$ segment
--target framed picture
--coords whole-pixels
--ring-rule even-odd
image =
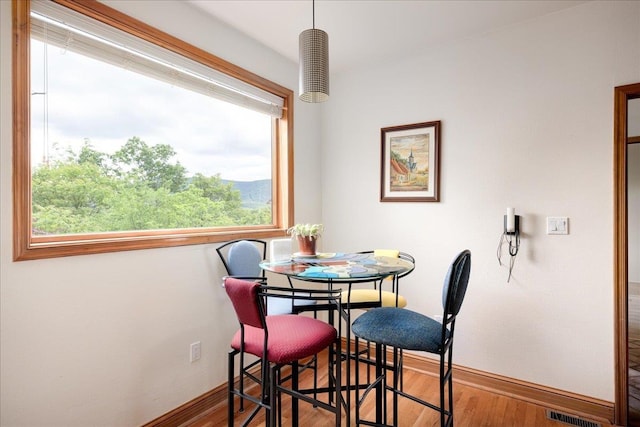
[[[439,166],[440,136],[440,121],[428,122],[390,127],[381,129],[381,202],[439,202]]]

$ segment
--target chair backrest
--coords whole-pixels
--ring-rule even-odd
[[[243,325],[247,325],[264,329],[265,325],[264,316],[264,308],[261,304],[261,299],[259,295],[260,283],[231,277],[224,278],[224,288],[231,301],[239,321]]]
[[[415,258],[408,253],[402,252],[396,249],[375,249],[373,252],[374,256],[384,256],[392,258],[399,258],[410,262],[415,265]],[[410,269],[398,275],[395,279],[399,279],[404,277],[411,273],[414,269]],[[366,251],[360,253],[371,253],[371,251]],[[385,279],[391,279],[393,276],[389,276]]]
[[[392,258],[398,258],[400,251],[395,249],[376,249],[372,252],[374,252],[374,256],[384,256]]]
[[[444,280],[443,293],[444,321],[447,322],[453,319],[458,314],[464,298],[467,288],[470,274],[471,260],[471,252],[468,250],[464,250],[456,257],[450,266]]]
[[[223,263],[228,275],[240,277],[259,277],[264,276],[264,271],[259,267],[259,263],[265,259],[266,255],[266,242],[261,240],[251,239],[245,239],[243,240],[237,240],[225,243],[216,249]]]

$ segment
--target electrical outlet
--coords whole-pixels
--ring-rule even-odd
[[[190,362],[194,362],[200,359],[201,355],[201,343],[202,342],[198,341],[193,343],[190,346]]]

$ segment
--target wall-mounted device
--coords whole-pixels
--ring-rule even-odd
[[[504,216],[504,227],[497,250],[497,257],[500,265],[502,265],[502,250],[503,244],[507,244],[508,251],[510,259],[509,260],[509,273],[507,282],[509,282],[512,274],[513,267],[515,262],[515,258],[518,252],[520,244],[520,216],[515,214],[515,208],[507,208],[507,212]]]

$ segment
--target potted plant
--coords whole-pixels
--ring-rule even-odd
[[[297,224],[287,230],[287,233],[296,238],[299,246],[299,255],[316,255],[316,241],[321,235],[324,229],[323,224]]]

